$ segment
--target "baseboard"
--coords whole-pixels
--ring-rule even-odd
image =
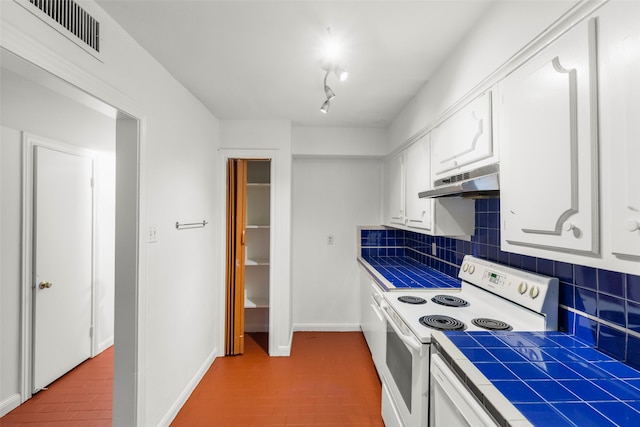
[[[291,352],[291,348],[293,336],[293,334],[291,331],[289,338],[288,344],[286,345],[281,345],[277,346],[275,354],[270,354],[270,356],[279,357],[289,357]]]
[[[13,410],[19,406],[21,401],[21,397],[19,393],[17,393],[10,396],[1,402],[0,403],[0,418]]]
[[[186,402],[214,361],[219,350],[216,347],[209,355],[191,380],[184,389],[175,402],[158,424],[158,426],[168,427],[175,418],[182,407]]]
[[[349,324],[342,323],[338,324],[320,323],[322,324],[302,323],[294,324],[293,328],[294,332],[302,331],[325,332],[361,332],[360,325],[359,323]]]
[[[96,355],[101,353],[105,350],[112,346],[114,343],[114,339],[113,334],[112,336],[106,339],[99,343],[98,344],[97,351]]]

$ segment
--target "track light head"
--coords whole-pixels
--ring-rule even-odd
[[[344,69],[338,66],[335,66],[334,72],[339,79],[341,81],[345,81],[348,77],[348,72]]]
[[[321,112],[325,114],[329,112],[328,111],[330,106],[330,101],[328,98],[322,105],[320,109]]]

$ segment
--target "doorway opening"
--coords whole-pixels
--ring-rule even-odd
[[[71,101],[107,116],[112,122],[112,155],[114,187],[113,195],[111,238],[113,243],[111,267],[111,319],[97,321],[98,306],[106,301],[97,301],[94,294],[91,308],[92,326],[85,331],[87,336],[93,334],[93,343],[89,352],[89,358],[109,347],[118,335],[118,347],[115,351],[114,376],[114,412],[121,421],[136,419],[137,398],[138,334],[138,278],[141,253],[139,246],[139,204],[140,124],[138,119],[95,97],[92,93],[101,93],[129,111],[137,111],[136,115],[142,117],[142,113],[119,93],[100,85],[79,70],[73,77],[85,83],[83,90],[58,76],[55,70],[65,69],[54,57],[43,60],[48,66],[38,65],[23,58],[32,57],[29,45],[23,45],[20,50],[24,55],[1,48],[0,52],[3,71],[7,70]],[[18,241],[9,251],[2,250],[3,274],[7,265],[16,266],[15,280],[2,281],[2,301],[3,323],[1,344],[3,372],[16,372],[11,378],[3,378],[3,391],[11,395],[0,400],[0,414],[5,414],[31,398],[34,391],[33,356],[36,350],[34,327],[37,323],[34,310],[33,286],[44,292],[57,290],[58,284],[45,278],[34,284],[34,254],[37,248],[32,225],[34,218],[30,205],[35,199],[23,196],[23,182],[33,177],[25,169],[19,155],[12,167],[19,178],[12,183],[19,187],[19,202],[14,204],[18,226],[8,234],[5,225],[5,206],[3,202],[3,217],[2,240],[7,236]],[[40,134],[38,126],[43,125],[33,116],[21,115],[22,125],[13,128]],[[111,321],[110,340],[96,341],[95,334]],[[3,102],[8,91],[15,90],[18,86],[2,86]],[[3,109],[3,116],[15,118],[15,112]],[[56,132],[68,124],[57,123]],[[95,262],[92,268],[94,285],[96,266]],[[76,117],[76,123],[82,122],[82,117]]]
[[[226,259],[225,356],[238,355],[244,353],[244,337],[246,333],[260,333],[263,348],[268,354],[270,276],[271,216],[271,159],[247,159],[229,158],[227,162]]]

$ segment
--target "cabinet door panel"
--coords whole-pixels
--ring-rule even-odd
[[[432,230],[432,211],[433,199],[419,199],[418,193],[431,188],[430,182],[430,172],[428,135],[407,148],[405,161],[406,173],[406,224],[408,227],[417,228],[428,230]]]
[[[404,181],[405,177],[404,151],[387,159],[385,166],[385,180],[386,206],[386,217],[385,219],[388,224],[404,225],[405,221],[405,201],[404,197],[405,185]]]
[[[597,182],[598,175],[595,90],[595,76],[591,24],[585,22],[572,30],[533,58],[499,84],[499,134],[500,142],[503,237],[509,244],[547,248],[560,248],[576,252],[598,253]]]
[[[435,177],[449,176],[454,170],[493,156],[493,146],[491,133],[491,93],[489,92],[476,99],[456,113],[432,131],[432,161],[433,173]]]
[[[637,17],[640,13],[640,4],[633,2],[611,5],[611,15],[602,35],[606,48],[602,61],[603,97],[602,101],[603,117],[606,128],[603,137],[607,139],[607,152],[610,156],[609,161],[603,165],[603,176],[609,177],[607,188],[611,199],[604,207],[610,209],[610,219],[612,252],[617,255],[640,257],[640,81],[640,28]]]

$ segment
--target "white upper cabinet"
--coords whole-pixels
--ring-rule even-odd
[[[597,254],[599,250],[598,203],[598,161],[595,53],[595,20],[579,24],[544,49],[498,84],[497,116],[501,166],[500,186],[501,191],[502,244],[505,251],[522,252],[524,247],[558,250],[579,253]]]
[[[385,165],[385,195],[385,224],[425,234],[454,236],[473,235],[475,226],[474,215],[474,201],[460,198],[430,199],[419,199],[418,193],[431,188],[430,175],[430,154],[429,135],[426,135],[402,151],[387,158]]]
[[[603,217],[607,219],[603,226],[610,228],[610,233],[604,233],[605,238],[611,238],[609,244],[613,255],[624,258],[631,256],[636,262],[640,256],[640,29],[638,18],[640,14],[640,2],[622,2],[609,4],[608,12],[599,23],[599,55],[601,86],[600,95],[602,127],[601,132],[602,137]]]
[[[432,168],[434,180],[454,174],[461,171],[465,171],[497,161],[497,153],[493,146],[491,114],[491,92],[487,92],[470,103],[454,114],[431,132],[432,156]]]
[[[406,211],[406,224],[408,227],[428,230],[432,230],[432,199],[419,199],[418,193],[427,189],[431,188],[430,180],[429,147],[427,135],[406,149],[405,165],[406,171],[405,207]]]
[[[405,153],[403,151],[387,158],[385,162],[384,184],[385,204],[385,223],[392,225],[404,225],[405,221],[405,203],[404,199],[405,185],[404,178],[405,180]]]

